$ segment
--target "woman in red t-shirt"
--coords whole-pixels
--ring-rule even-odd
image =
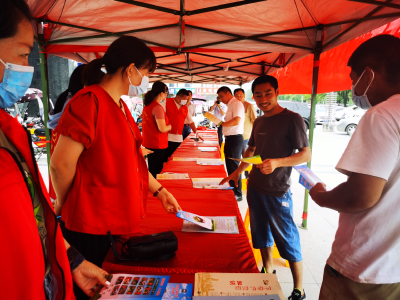
[[[144,217],[148,190],[159,199],[168,213],[176,213],[180,208],[175,198],[150,175],[140,150],[142,139],[140,132],[125,103],[119,98],[123,95],[137,96],[147,89],[149,73],[154,71],[156,64],[155,54],[140,40],[131,36],[124,36],[113,42],[103,57],[92,61],[86,66],[83,76],[89,86],[77,93],[67,105],[56,129],[60,136],[52,157],[50,167],[53,185],[57,196],[55,208],[56,213],[60,213],[66,227],[66,239],[73,245],[90,261],[100,267],[110,247],[106,234],[108,230],[114,235],[126,235],[139,232],[140,219]],[[95,75],[104,66],[107,72],[98,83]]]
[[[171,127],[164,109],[160,104],[164,101],[168,95],[168,87],[161,81],[154,82],[151,90],[144,96],[144,104],[145,106],[143,110],[142,120],[143,146],[154,152],[148,155],[148,167],[149,171],[154,177],[162,171],[163,165],[167,158],[166,151],[168,147],[168,131],[170,131]]]

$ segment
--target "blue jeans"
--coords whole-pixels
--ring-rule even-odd
[[[244,156],[244,154],[248,147],[248,145],[249,139],[247,139],[243,141],[242,156],[243,158]]]
[[[293,207],[291,193],[290,189],[283,197],[274,197],[263,194],[254,189],[250,184],[248,184],[247,195],[247,199],[249,207],[251,232],[252,236],[253,248],[258,249],[272,247],[275,242],[281,257],[291,262],[297,262],[302,261],[302,257],[301,250],[299,233],[296,225],[293,220]]]

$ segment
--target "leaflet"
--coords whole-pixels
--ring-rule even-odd
[[[175,179],[190,179],[189,174],[187,173],[171,173],[165,172],[167,173],[157,174],[156,179],[168,179],[166,180]]]
[[[300,173],[299,183],[309,190],[313,187],[319,182],[323,181],[314,174],[308,167],[307,165],[301,165],[299,166],[294,166],[294,169]],[[331,188],[326,187],[327,190],[331,190]]]
[[[176,161],[196,161],[197,159],[198,158],[193,158],[177,157],[173,157],[173,159],[171,160]]]
[[[137,299],[135,298],[154,300],[161,299],[165,292],[170,276],[148,275],[117,274],[113,274],[110,282],[110,286],[105,286],[98,290],[91,300],[98,299]]]
[[[220,159],[214,159],[202,158],[198,158],[197,160],[197,164],[200,165],[222,165],[225,163]]]
[[[219,126],[224,122],[212,114],[208,112],[205,112],[204,114],[204,118],[205,117],[212,122],[218,126]]]
[[[203,152],[214,152],[218,150],[218,148],[216,147],[198,147],[199,150]]]
[[[232,234],[239,234],[239,230],[238,228],[236,216],[231,216],[227,217],[223,216],[217,216],[213,217],[206,217],[212,220],[214,222],[215,230],[210,233]],[[209,231],[187,221],[184,221],[182,228],[182,232],[209,232]]]
[[[218,144],[218,141],[214,141],[204,140],[206,141],[202,141],[202,143],[207,144]]]
[[[239,161],[253,164],[258,165],[258,164],[262,164],[263,161],[262,160],[260,156],[258,155],[255,156],[241,159],[232,158],[228,158],[236,161]]]
[[[192,299],[193,291],[193,284],[183,283],[168,283],[168,284],[163,297],[161,298],[164,300],[168,299],[183,300],[190,300]]]
[[[230,187],[228,182],[224,183],[223,185],[219,185],[219,183],[224,179],[222,178],[192,178],[193,186],[194,188],[209,189],[221,189],[225,190],[229,189],[233,189],[233,187]]]
[[[212,220],[209,218],[208,218],[191,213],[183,211],[179,211],[178,213],[177,211],[177,217],[178,217],[192,223],[196,226],[199,227],[199,226],[205,228],[209,230],[214,230],[215,227],[214,226],[213,220]]]

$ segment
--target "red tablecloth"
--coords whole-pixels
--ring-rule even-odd
[[[183,210],[206,216],[237,216],[240,233],[235,235],[206,233],[190,233],[181,231],[183,221],[175,216],[166,214],[159,201],[149,193],[147,205],[147,214],[141,223],[141,235],[173,230],[178,239],[178,250],[175,257],[169,261],[117,262],[110,250],[103,264],[103,269],[110,273],[162,274],[171,275],[170,282],[193,282],[195,272],[259,272],[248,240],[234,195],[231,190],[216,190],[194,189],[191,180],[163,180],[162,184],[175,196]],[[221,178],[226,176],[224,166],[202,166],[193,161],[174,161],[170,160],[163,168],[163,172],[189,173],[191,178]],[[201,152],[193,145],[192,134],[182,144],[171,157],[220,158],[219,146],[217,143],[218,152]],[[216,131],[205,133],[215,135],[214,140],[217,136]]]

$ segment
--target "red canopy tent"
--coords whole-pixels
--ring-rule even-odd
[[[45,103],[48,99],[46,54],[53,54],[83,62],[87,62],[103,55],[109,45],[118,37],[124,35],[133,35],[143,40],[153,49],[157,57],[157,69],[151,77],[151,81],[209,83],[241,84],[250,81],[259,75],[271,73],[312,54],[308,59],[313,59],[311,124],[310,125],[310,144],[312,148],[315,104],[314,100],[317,91],[320,55],[323,53],[400,17],[400,5],[391,1],[359,0],[201,0],[184,2],[186,0],[98,0],[94,1],[82,0],[27,0],[36,21],[37,39],[42,50],[41,56],[42,84]],[[45,122],[47,125],[47,106],[45,106]],[[49,139],[48,129],[45,137]],[[306,218],[303,223],[306,227]]]
[[[377,35],[386,34],[394,35],[400,37],[400,19],[396,20],[360,36],[352,40],[325,52],[321,54],[319,69],[320,76],[318,82],[317,93],[324,93],[343,90],[350,89],[352,84],[349,75],[351,69],[347,66],[347,62],[351,55],[361,43]],[[302,59],[272,73],[271,75],[277,78],[279,82],[280,94],[311,94],[312,71],[313,67],[313,56],[310,55]]]

